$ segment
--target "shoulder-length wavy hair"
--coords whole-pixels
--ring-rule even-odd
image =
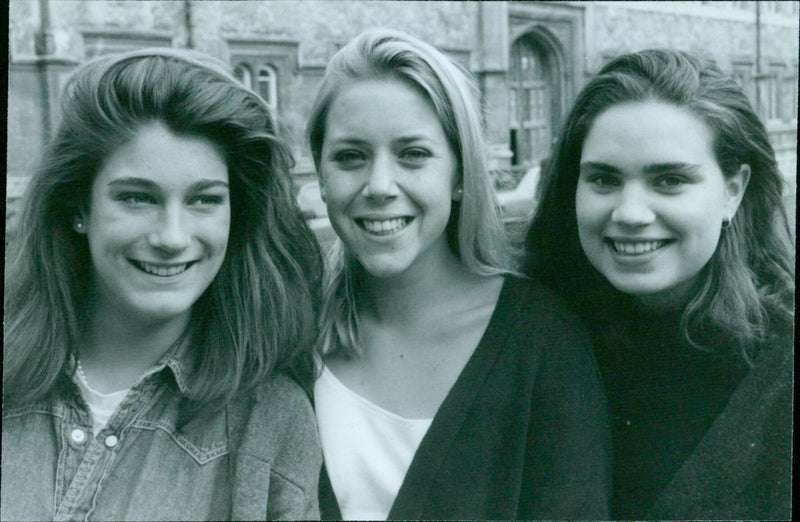
[[[791,332],[793,319],[794,271],[793,241],[782,199],[783,182],[767,132],[738,85],[711,63],[684,52],[669,50],[647,50],[617,57],[605,66],[582,90],[566,120],[551,161],[543,177],[542,199],[527,236],[528,259],[526,270],[563,293],[591,314],[601,329],[614,324],[609,299],[624,299],[592,268],[580,246],[577,231],[575,197],[583,142],[598,115],[615,104],[653,99],[686,108],[706,123],[713,133],[713,153],[725,177],[734,176],[744,163],[750,166],[751,176],[740,206],[728,228],[724,229],[715,252],[702,273],[698,290],[682,313],[681,328],[687,340],[696,347],[709,349],[707,341],[722,335],[736,346],[747,359],[750,349],[766,342],[771,334]],[[613,327],[599,333],[601,338],[614,337]]]
[[[72,230],[72,218],[89,205],[92,182],[105,158],[131,139],[142,126],[157,120],[177,134],[205,137],[224,151],[230,182],[231,222],[227,253],[217,276],[192,308],[192,328],[197,378],[188,398],[200,404],[223,400],[251,387],[278,368],[310,367],[320,296],[322,257],[313,235],[302,218],[291,191],[289,172],[294,159],[266,102],[230,76],[221,62],[199,53],[170,49],[149,49],[95,59],[76,68],[63,89],[61,121],[28,188],[15,255],[7,268],[5,298],[4,398],[28,402],[45,396],[71,370],[69,360],[88,310],[91,259],[86,238]]]
[[[469,270],[478,274],[487,275],[510,272],[513,267],[513,255],[502,222],[487,164],[487,154],[483,131],[479,92],[469,72],[432,46],[412,36],[394,30],[378,29],[361,34],[336,53],[327,67],[323,81],[310,115],[307,132],[313,159],[320,177],[320,157],[325,135],[327,113],[339,92],[356,82],[369,79],[389,79],[401,81],[423,93],[431,102],[457,160],[459,181],[463,191],[463,200],[454,202],[446,232],[450,248]],[[322,335],[325,352],[341,347],[350,354],[358,354],[356,303],[359,269],[338,240],[329,253],[329,263],[324,292]]]

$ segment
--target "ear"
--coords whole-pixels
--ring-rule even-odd
[[[461,201],[463,198],[463,189],[460,183],[454,187],[454,188],[452,192],[451,199],[454,201]]]
[[[727,195],[726,208],[728,218],[732,220],[742,200],[751,176],[751,167],[747,164],[742,164],[738,172],[725,180],[726,194]]]

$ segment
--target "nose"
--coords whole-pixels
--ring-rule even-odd
[[[650,224],[654,221],[656,216],[649,203],[645,194],[633,187],[626,186],[621,192],[616,205],[612,211],[611,218],[614,223],[620,225],[630,227],[641,227]]]
[[[376,156],[369,169],[368,176],[363,188],[363,193],[365,197],[377,202],[383,202],[392,199],[397,196],[398,190],[395,178],[395,165],[389,155],[382,154]]]
[[[190,244],[192,235],[188,225],[184,210],[180,204],[176,203],[164,207],[160,213],[159,218],[154,224],[154,228],[148,237],[149,244],[154,248],[170,254],[179,252],[187,248]]]

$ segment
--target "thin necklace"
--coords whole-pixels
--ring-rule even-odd
[[[76,360],[77,374],[81,382],[86,388],[87,390],[96,395],[109,395],[98,391],[91,387],[86,377],[79,359],[77,357]]]

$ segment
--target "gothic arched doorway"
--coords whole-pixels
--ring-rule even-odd
[[[511,164],[514,169],[525,169],[549,156],[551,147],[554,122],[558,116],[553,94],[557,81],[552,61],[545,49],[532,35],[524,35],[513,42],[511,48],[509,70],[510,129],[509,142],[512,153]]]

